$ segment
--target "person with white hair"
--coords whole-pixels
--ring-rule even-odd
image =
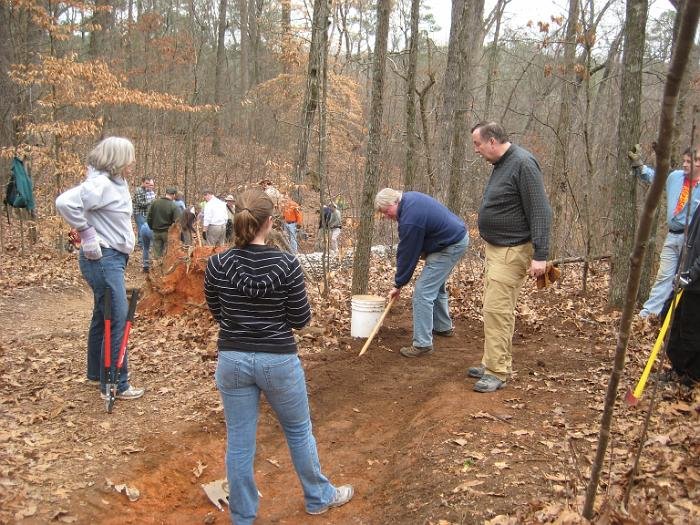
[[[386,187],[375,196],[375,207],[384,217],[398,222],[399,241],[396,258],[396,270],[393,287],[389,294],[389,299],[398,299],[402,287],[410,281],[420,258],[425,257],[425,265],[415,284],[413,299],[413,346],[401,348],[400,353],[405,357],[416,357],[433,352],[433,335],[448,337],[454,336],[454,329],[449,309],[446,281],[454,268],[464,255],[469,243],[468,231],[463,221],[440,202],[428,195],[416,191],[403,192]]]
[[[56,200],[56,209],[70,225],[78,231],[81,241],[79,262],[81,273],[93,291],[94,303],[87,344],[87,380],[99,382],[103,400],[107,398],[106,385],[109,379],[104,374],[104,351],[111,351],[111,363],[116,363],[125,330],[128,308],[125,280],[125,269],[135,244],[135,237],[131,226],[132,204],[127,178],[131,176],[135,162],[135,148],[127,138],[109,137],[100,142],[89,154],[87,160],[87,177],[81,184],[62,193]],[[144,394],[144,389],[129,385],[128,350],[118,379],[117,399],[138,399]],[[105,297],[108,293],[111,300],[111,332],[110,349],[103,349],[105,329],[104,320]]]

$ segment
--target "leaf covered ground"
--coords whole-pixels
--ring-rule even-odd
[[[354,502],[319,519],[304,515],[301,496],[278,425],[265,403],[260,416],[256,473],[262,495],[259,523],[580,523],[581,510],[615,346],[619,314],[606,309],[607,267],[596,267],[586,295],[581,294],[580,266],[566,266],[560,284],[540,292],[529,282],[520,301],[514,346],[516,375],[506,388],[492,395],[475,394],[464,370],[479,361],[483,339],[480,318],[482,265],[477,242],[449,283],[457,336],[436,340],[434,354],[407,361],[397,350],[411,342],[410,294],[405,292],[365,356],[356,357],[363,342],[350,339],[350,265],[332,265],[328,298],[322,298],[316,271],[309,262],[309,291],[314,307],[314,322],[298,334],[300,350],[306,371],[315,432],[324,471],[334,482],[355,484]],[[199,485],[224,477],[225,427],[213,376],[216,360],[216,329],[197,295],[205,252],[179,252],[164,263],[162,271],[144,280],[136,252],[129,265],[128,282],[145,293],[132,334],[130,355],[134,383],[148,390],[143,400],[116,403],[113,415],[106,414],[95,385],[85,381],[85,337],[92,305],[91,294],[79,275],[75,254],[59,254],[49,234],[29,253],[20,256],[18,242],[8,242],[0,267],[0,408],[0,523],[227,523],[227,517],[207,501]],[[621,402],[625,389],[635,384],[656,335],[657,326],[635,322],[599,495],[598,523],[690,523],[700,521],[700,457],[699,390],[659,386],[627,512],[620,509],[655,382],[651,381],[639,406],[630,409]],[[373,256],[369,291],[382,295],[391,287],[392,257]]]

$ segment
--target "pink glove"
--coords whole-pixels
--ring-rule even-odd
[[[90,260],[99,260],[102,256],[101,248],[94,227],[89,227],[86,229],[78,232],[81,239],[81,247],[86,258]]]

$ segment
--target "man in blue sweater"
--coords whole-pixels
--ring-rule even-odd
[[[667,208],[667,220],[668,230],[661,253],[657,276],[648,298],[638,315],[643,318],[660,313],[673,288],[673,281],[679,263],[684,240],[685,221],[689,222],[700,202],[700,189],[697,185],[700,181],[700,169],[695,169],[691,174],[692,160],[692,152],[689,148],[683,154],[683,160],[682,169],[672,171],[668,176],[666,182]],[[633,171],[642,181],[649,183],[654,179],[655,169],[642,164],[638,146],[628,153]],[[687,205],[692,192],[692,204]]]
[[[481,122],[471,130],[475,152],[492,165],[493,170],[485,188],[478,219],[479,232],[485,243],[486,262],[484,284],[483,314],[484,330],[484,352],[481,365],[468,368],[468,376],[479,379],[474,386],[476,392],[493,392],[504,387],[512,369],[512,339],[515,323],[515,308],[518,295],[527,275],[534,278],[544,274],[548,255],[551,212],[539,163],[530,152],[510,142],[504,128],[496,122]]]
[[[425,257],[425,265],[415,284],[413,299],[413,346],[401,348],[400,353],[406,357],[416,357],[433,352],[432,334],[449,337],[455,333],[449,311],[448,298],[445,283],[453,269],[463,256],[468,246],[469,238],[464,222],[438,201],[427,195],[417,192],[402,192],[386,187],[375,196],[375,208],[387,218],[398,222],[399,242],[397,252],[397,266],[394,286],[389,294],[389,299],[397,299],[403,286],[409,282],[421,257]]]

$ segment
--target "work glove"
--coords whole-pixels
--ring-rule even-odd
[[[684,272],[679,275],[679,286],[683,289],[684,289],[688,288],[693,281],[691,277],[689,272]]]
[[[630,161],[630,166],[633,168],[638,168],[644,165],[641,158],[641,144],[635,144],[633,148],[626,153]]]
[[[91,226],[83,230],[78,232],[80,236],[82,249],[86,258],[90,260],[99,260],[102,256],[101,248],[99,242],[95,228]]]
[[[561,274],[561,270],[550,262],[548,262],[546,266],[545,274],[538,276],[536,281],[537,289],[545,288],[553,283],[558,280]]]

